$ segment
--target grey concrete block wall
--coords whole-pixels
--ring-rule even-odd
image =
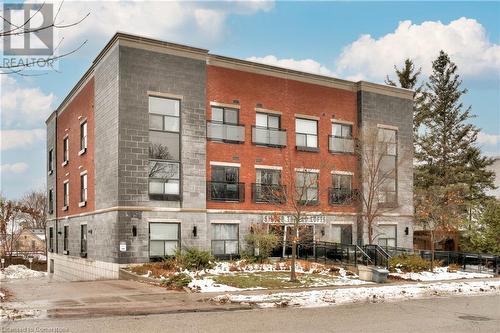
[[[204,166],[206,157],[205,140],[206,135],[205,98],[206,66],[205,61],[121,46],[119,60],[120,73],[119,124],[118,200],[120,205],[133,205],[165,207],[205,208],[205,170]],[[181,176],[182,202],[148,200],[148,160],[149,136],[148,91],[177,95],[182,96],[181,107]]]
[[[401,236],[400,231],[409,225],[410,236],[401,238],[406,240],[397,245],[413,248],[412,239],[412,217],[414,213],[413,198],[413,100],[391,96],[361,90],[358,94],[358,102],[360,125],[364,134],[368,129],[377,128],[378,124],[393,126],[398,128],[398,160],[397,185],[398,207],[385,212],[389,215],[393,215],[393,220],[398,221],[398,242]],[[381,217],[376,221],[384,221],[392,217]],[[365,229],[365,242],[366,240],[367,229]],[[406,216],[402,219],[396,216]]]
[[[114,47],[104,59],[102,59],[95,69],[94,80],[95,78],[95,94],[94,121],[95,125],[94,134],[95,194],[95,208],[99,209],[113,207],[118,205],[118,148],[119,96],[119,51],[118,47]]]

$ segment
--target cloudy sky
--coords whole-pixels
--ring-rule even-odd
[[[222,2],[84,2],[66,1],[59,15],[60,23],[66,24],[77,21],[88,12],[89,17],[77,26],[59,31],[58,40],[64,38],[60,51],[72,50],[86,40],[85,48],[59,62],[58,71],[39,76],[1,75],[1,192],[9,198],[17,198],[32,188],[43,188],[45,181],[45,119],[57,106],[89,66],[99,51],[117,30],[210,49],[211,53],[220,54],[342,78],[383,82],[385,75],[393,72],[393,65],[401,63],[404,58],[410,57],[422,68],[424,76],[429,76],[431,62],[441,49],[445,50],[457,64],[468,94],[463,100],[466,105],[472,105],[472,111],[477,117],[472,121],[482,129],[478,143],[485,154],[500,155],[500,2],[490,2],[299,2],[228,1]]]

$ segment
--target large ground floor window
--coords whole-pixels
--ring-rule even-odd
[[[379,225],[378,228],[379,229],[378,244],[379,245],[383,247],[389,246],[392,247],[396,247],[397,245],[396,226],[394,225]]]
[[[216,256],[228,256],[235,255],[239,254],[239,224],[219,223],[215,223],[211,225],[212,231],[212,254]]]
[[[158,257],[173,256],[180,245],[180,223],[170,223],[156,222],[148,224],[150,228],[149,233],[150,237],[149,243],[150,253],[150,257]]]

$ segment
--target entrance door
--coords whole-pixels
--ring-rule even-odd
[[[344,244],[352,244],[352,225],[343,225],[341,229],[341,243]]]

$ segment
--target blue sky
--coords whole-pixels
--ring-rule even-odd
[[[478,144],[486,155],[500,155],[500,2],[494,2],[235,2],[83,2],[69,1],[64,3],[60,17],[66,23],[76,21],[88,12],[90,16],[80,25],[59,32],[59,38],[64,36],[63,50],[70,50],[88,39],[86,46],[77,53],[59,61],[59,71],[36,77],[1,76],[2,109],[1,114],[1,193],[10,198],[17,198],[32,188],[43,188],[45,181],[45,117],[57,106],[89,66],[99,51],[117,30],[207,48],[213,53],[258,61],[348,79],[381,82],[386,74],[392,74],[392,65],[401,63],[405,57],[411,57],[424,71],[423,78],[428,75],[431,60],[438,54],[439,48],[447,51],[458,66],[468,93],[463,99],[464,105],[472,105],[472,112],[478,116],[472,121],[482,129]]]

